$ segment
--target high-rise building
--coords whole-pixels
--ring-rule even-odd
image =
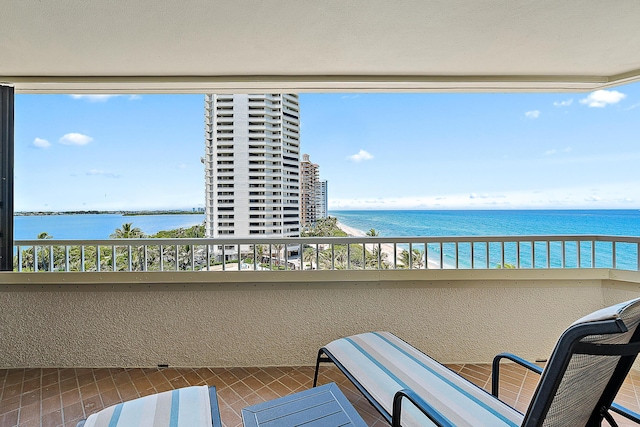
[[[301,181],[301,198],[300,202],[301,212],[301,226],[308,227],[315,225],[317,218],[317,202],[318,194],[319,172],[319,166],[311,162],[308,154],[303,154],[303,159],[300,163]]]
[[[205,215],[206,233],[207,237],[298,237],[300,232],[300,196],[299,111],[298,96],[294,94],[238,94],[234,95],[206,94],[205,99],[205,172],[206,210]]]
[[[319,181],[319,165],[311,162],[308,154],[303,154],[303,159],[300,164],[301,178],[301,224],[306,227],[310,227],[314,225],[318,219],[327,218],[327,181]]]
[[[328,180],[319,181],[319,183],[317,194],[317,203],[316,214],[318,219],[327,218],[328,214]]]

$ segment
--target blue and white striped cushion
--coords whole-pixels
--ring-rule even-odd
[[[91,415],[85,422],[84,427],[212,427],[211,409],[208,386],[193,386],[151,395],[122,403],[106,408],[99,412]]]
[[[518,427],[522,423],[523,415],[517,411],[388,332],[371,332],[336,340],[324,347],[339,360],[344,366],[388,413],[392,413],[393,397],[397,391],[407,388],[411,389],[424,399],[453,424],[460,427],[477,427],[481,426],[502,427]],[[413,426],[430,426],[435,425],[410,403],[403,403],[402,425],[406,427]]]

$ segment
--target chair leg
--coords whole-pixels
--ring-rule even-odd
[[[323,349],[318,350],[318,354],[316,363],[314,376],[312,388],[317,386],[318,375],[319,373],[319,367],[320,363],[332,362],[330,361],[332,360],[327,357],[321,357],[324,353]]]

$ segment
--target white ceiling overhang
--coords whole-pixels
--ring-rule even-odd
[[[0,82],[10,84],[23,93],[102,93],[293,91],[588,91],[640,80],[640,1],[636,0],[438,0],[180,0],[58,0],[54,1],[6,0],[0,5]]]

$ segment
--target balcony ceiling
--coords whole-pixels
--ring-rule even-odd
[[[5,0],[0,15],[0,82],[14,84],[18,93],[93,92],[228,92],[262,90],[329,91],[444,91],[591,90],[640,80],[640,2],[636,0],[526,0],[261,0],[59,0],[53,1]]]

